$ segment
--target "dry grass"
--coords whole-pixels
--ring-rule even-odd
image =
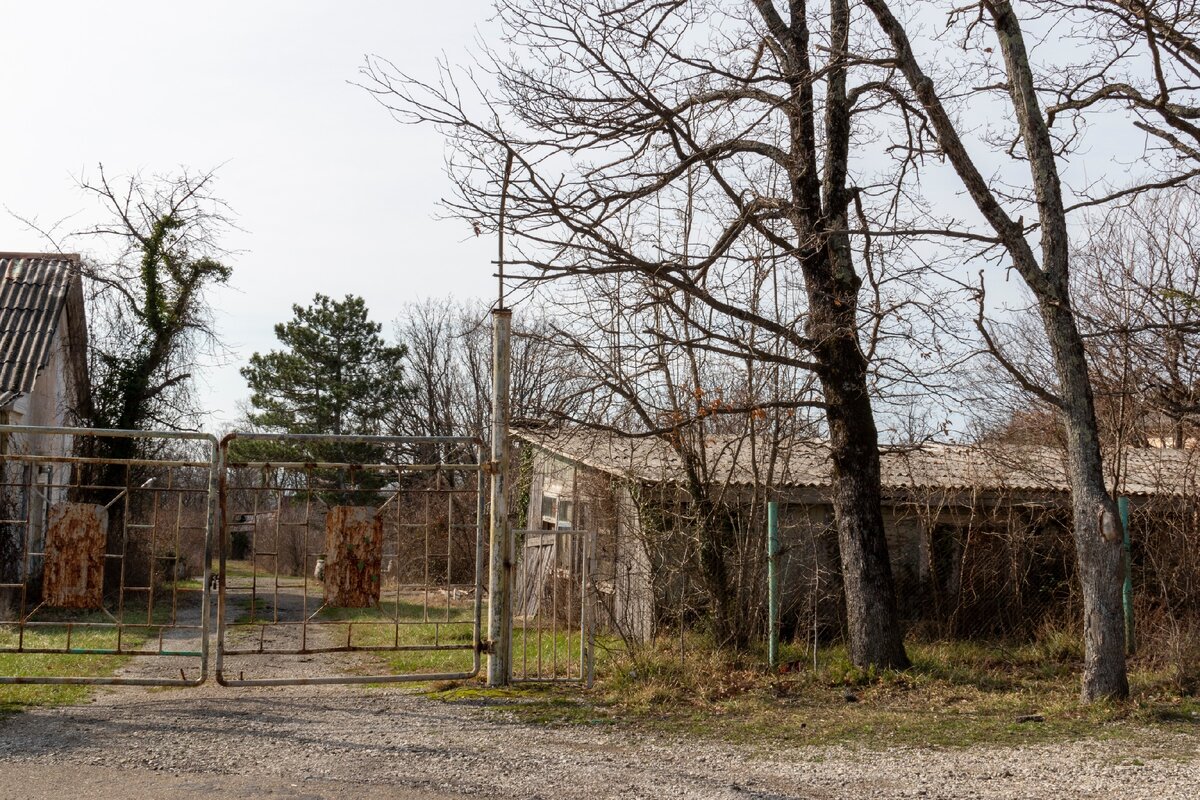
[[[561,724],[620,724],[667,732],[695,734],[742,742],[784,742],[809,745],[852,743],[867,746],[963,746],[977,744],[1015,745],[1094,738],[1158,736],[1163,733],[1200,734],[1200,699],[1178,693],[1174,674],[1133,665],[1131,700],[1083,706],[1078,700],[1079,647],[1067,636],[1052,635],[1035,644],[1013,645],[960,642],[909,644],[914,667],[902,672],[867,673],[852,666],[841,648],[820,652],[817,671],[811,669],[811,653],[797,672],[768,675],[759,656],[736,655],[691,643],[686,661],[680,662],[677,640],[633,654],[613,653],[599,664],[597,686],[591,691],[561,687],[535,687],[506,692],[496,701],[511,705],[514,712],[530,721]],[[487,695],[479,689],[456,687],[433,695],[448,700]],[[785,650],[784,658],[802,660],[803,654]]]

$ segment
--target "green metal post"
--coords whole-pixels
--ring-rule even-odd
[[[778,664],[779,622],[779,576],[777,563],[779,551],[778,518],[778,503],[772,500],[768,505],[768,604],[769,624],[768,659],[770,668],[774,670]]]
[[[1131,654],[1136,651],[1136,643],[1133,601],[1133,588],[1131,546],[1131,537],[1129,525],[1129,511],[1130,505],[1128,497],[1119,497],[1118,502],[1118,508],[1123,530],[1123,545],[1124,579],[1122,596],[1125,622],[1126,644],[1127,653]]]

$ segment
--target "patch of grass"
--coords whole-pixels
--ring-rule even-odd
[[[139,627],[169,624],[171,615],[170,603],[158,603],[152,610],[143,602],[128,603],[120,610],[77,612],[58,610],[40,610],[33,619],[43,624],[27,626],[22,639],[15,625],[0,625],[0,648],[14,649],[20,646],[25,649],[116,650],[118,645],[118,629],[68,626],[67,622],[82,624],[112,624],[118,619],[128,626],[120,636],[121,649],[138,649],[157,631],[155,627]],[[57,676],[104,677],[113,675],[129,660],[129,656],[80,652],[48,653],[0,652],[0,676],[51,677]],[[74,685],[0,685],[0,713],[11,713],[30,706],[59,705],[82,702],[91,692],[91,687]]]
[[[113,675],[129,658],[125,656],[110,656],[47,654],[22,654],[0,653],[0,674],[33,677],[57,676],[66,674],[97,677]],[[83,701],[90,694],[90,687],[74,685],[1,685],[0,690],[0,715],[14,713],[27,707],[75,704]]]
[[[795,672],[768,675],[758,654],[724,653],[694,636],[681,663],[677,640],[645,646],[634,653],[615,650],[597,665],[597,685],[590,691],[570,686],[523,687],[492,697],[489,704],[501,704],[524,721],[568,725],[605,722],[668,733],[713,737],[731,741],[822,745],[844,743],[873,747],[918,746],[1022,745],[1070,740],[1119,738],[1149,741],[1163,733],[1200,735],[1200,700],[1171,692],[1171,676],[1136,667],[1131,671],[1132,697],[1128,702],[1084,705],[1078,701],[1079,649],[1057,642],[1015,645],[973,642],[909,643],[913,667],[904,671],[865,671],[854,668],[842,647],[820,651],[816,671],[811,668],[811,655],[784,648],[783,660],[798,662]],[[449,702],[462,701],[475,690],[457,687],[431,693]]]
[[[449,605],[432,603],[427,607],[420,599],[383,600],[378,608],[363,609],[325,608],[317,615],[317,621],[350,623],[350,643],[355,646],[384,648],[437,645],[470,645],[472,641],[473,606],[467,604]],[[523,628],[519,624],[514,630],[513,670],[515,678],[578,679],[580,674],[580,637],[578,631],[535,627]],[[451,650],[384,650],[377,653],[392,674],[431,674],[468,672],[474,659],[469,647]]]

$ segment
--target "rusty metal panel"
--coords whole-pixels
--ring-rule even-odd
[[[106,509],[98,505],[65,502],[54,505],[50,511],[45,553],[44,582],[44,602],[48,607],[97,610],[103,607],[103,590],[104,556],[108,516]]]
[[[378,604],[380,598],[383,534],[382,520],[374,508],[361,506],[333,506],[326,516],[326,560],[324,574],[324,602],[330,606],[344,608],[367,608]]]

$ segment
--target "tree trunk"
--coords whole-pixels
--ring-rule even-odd
[[[1100,448],[1095,423],[1094,403],[1082,341],[1068,303],[1048,303],[1042,306],[1042,315],[1055,358],[1061,390],[1062,405],[1060,415],[1065,428],[1067,448],[1066,463],[1072,494],[1074,539],[1083,601],[1085,661],[1081,692],[1083,701],[1127,697],[1129,691],[1125,655],[1124,612],[1122,602],[1123,559],[1121,530],[1116,506],[1104,483]]]
[[[833,505],[837,528],[847,614],[850,659],[856,666],[901,669],[909,667],[897,611],[895,591],[881,509],[880,466],[877,434],[866,383],[864,357],[855,342],[843,339],[831,351],[820,378],[828,409],[832,470]]]
[[[1083,701],[1128,695],[1121,597],[1121,535],[1115,505],[1104,484],[1096,416],[1084,345],[1074,320],[1069,291],[1069,232],[1057,166],[1058,154],[1041,107],[1020,23],[1010,3],[998,0],[986,4],[1005,62],[1009,90],[1024,144],[1038,206],[1042,256],[1040,264],[1034,255],[1022,220],[1012,220],[967,151],[930,78],[921,69],[905,31],[884,0],[864,0],[894,45],[897,61],[924,110],[941,146],[975,203],[1008,252],[1015,267],[1036,298],[1052,351],[1060,390],[1058,398],[1019,375],[1022,385],[1058,407],[1067,437],[1067,467],[1072,493],[1074,538],[1084,605],[1085,666],[1082,687]]]

